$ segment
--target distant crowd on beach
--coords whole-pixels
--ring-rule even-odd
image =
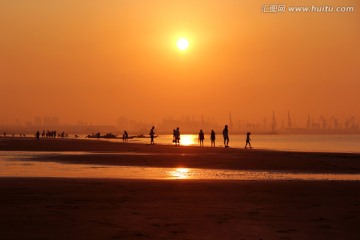
[[[68,137],[68,133],[67,135],[64,131],[60,133],[56,133],[58,132],[54,130],[52,131],[47,130],[47,131],[44,130],[40,133],[39,129],[35,134],[36,138],[39,139],[41,138],[39,137],[46,138],[54,138],[58,137],[59,138],[63,138]]]
[[[58,137],[59,138],[63,138],[68,137],[68,133],[67,135],[64,131],[60,133],[56,133],[58,132],[54,130],[52,131],[47,130],[47,131],[44,130],[41,132],[38,130],[35,134],[34,136],[38,139],[40,139],[40,137],[45,138],[54,138]],[[14,134],[9,134],[5,132],[3,132],[2,136],[5,137],[14,137],[17,136],[13,133]],[[26,134],[21,133],[19,134],[20,138],[22,137],[26,137]],[[74,136],[77,137],[77,135]]]

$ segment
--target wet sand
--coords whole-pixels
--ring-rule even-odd
[[[38,141],[33,138],[29,139],[21,138],[0,138],[0,151],[32,151],[59,152],[59,154],[52,153],[43,157],[39,156],[32,160],[39,161],[49,161],[71,163],[128,166],[163,167],[180,168],[178,167],[195,168],[270,171],[279,171],[313,173],[360,173],[360,154],[338,153],[313,153],[259,150],[255,149],[223,148],[198,147],[182,146],[178,147],[170,145],[156,145],[89,140],[73,139],[41,139]]]
[[[360,239],[360,181],[260,181],[162,180],[92,179],[27,178],[0,178],[0,239],[265,239]],[[80,140],[66,140],[0,139],[0,151],[90,151],[102,154],[90,154],[85,157],[74,155],[53,155],[51,161],[92,163],[145,166],[173,166],[231,169],[259,169],[313,172],[359,173],[359,155],[352,154],[302,153],[278,152],[254,150],[235,149],[162,146],[152,146],[137,144],[125,144]],[[147,154],[130,155],[131,152]],[[41,161],[49,161],[44,157]]]

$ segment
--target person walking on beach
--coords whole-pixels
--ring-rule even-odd
[[[204,138],[204,133],[201,129],[200,131],[199,134],[199,138],[198,136],[199,140],[200,146],[203,146]]]
[[[40,136],[40,132],[38,130],[36,133],[36,139],[39,140]]]
[[[126,130],[124,130],[123,137],[123,142],[127,142],[128,140],[128,134]]]
[[[180,145],[180,131],[178,126],[176,130],[175,131],[175,135],[174,133],[175,139],[175,145],[178,146]]]
[[[151,144],[155,144],[154,143],[155,132],[154,131],[155,127],[153,126],[150,131]]]
[[[229,141],[228,129],[228,125],[225,125],[223,132],[224,144],[224,145],[227,149]]]
[[[251,133],[249,132],[247,132],[246,141],[245,149],[247,149],[247,145],[249,145],[250,150],[252,147],[250,141],[251,141],[250,137]]]
[[[210,135],[211,141],[211,147],[215,147],[215,134],[214,130],[211,130],[211,137]]]

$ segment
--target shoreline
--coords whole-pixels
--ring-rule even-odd
[[[351,149],[344,150],[344,148],[338,149],[338,151],[331,149],[324,150],[313,148],[314,149],[309,148],[300,150],[296,148],[280,148],[276,147],[274,148],[254,147],[253,150],[262,151],[278,151],[282,152],[315,153],[329,153],[352,154],[360,154],[360,150]],[[96,141],[101,142],[124,143],[121,139],[113,139],[99,138],[101,139],[93,138],[87,138],[79,137],[81,138],[68,137],[63,138],[40,138],[39,141]],[[0,136],[0,142],[3,141],[31,140],[35,140],[35,137],[9,137],[11,136],[6,137]],[[165,135],[169,137],[165,143],[163,138],[160,142],[155,141],[155,145],[166,146],[175,146],[171,141],[170,135]],[[144,141],[141,139],[137,140],[131,140],[125,144],[131,144],[150,145],[148,141]],[[231,145],[230,148],[235,149],[244,149],[243,145],[239,146],[237,140],[235,140],[235,145]],[[198,144],[191,143],[193,144],[189,144],[179,145],[182,147],[200,147]],[[224,148],[221,142],[214,148]],[[212,148],[208,143],[201,147]],[[192,138],[195,139],[194,134],[191,134]],[[315,135],[324,137],[327,135]],[[335,136],[344,136],[342,135],[332,135]],[[283,136],[288,136],[287,134]],[[357,136],[356,134],[352,136]]]
[[[344,153],[291,152],[283,151],[250,149],[228,148],[216,148],[192,146],[182,146],[178,147],[169,145],[155,145],[136,143],[121,143],[105,141],[74,139],[42,139],[37,141],[36,139],[19,139],[14,139],[0,140],[0,154],[5,151],[14,152],[20,151],[33,152],[42,152],[50,154],[36,155],[26,161],[38,161],[51,162],[121,166],[161,167],[168,168],[193,168],[243,170],[274,171],[300,172],[303,173],[335,173],[360,174],[360,154]]]

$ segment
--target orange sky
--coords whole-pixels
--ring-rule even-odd
[[[0,107],[1,111],[0,122],[32,120],[36,116],[58,116],[62,122],[75,122],[80,120],[100,124],[114,124],[119,116],[155,122],[167,116],[180,117],[188,115],[198,117],[202,115],[215,117],[219,122],[227,121],[230,110],[234,119],[260,121],[265,117],[271,118],[272,111],[284,116],[290,111],[300,124],[305,123],[308,114],[315,116],[360,117],[360,5],[358,1],[282,1],[288,5],[343,5],[356,7],[354,13],[261,13],[261,6],[267,2],[278,5],[277,1],[229,0],[183,1],[163,0],[151,1],[139,0],[75,1],[71,0],[53,1],[42,0],[0,1]],[[186,51],[180,52],[176,46],[176,40],[182,36],[188,38],[190,45]]]

